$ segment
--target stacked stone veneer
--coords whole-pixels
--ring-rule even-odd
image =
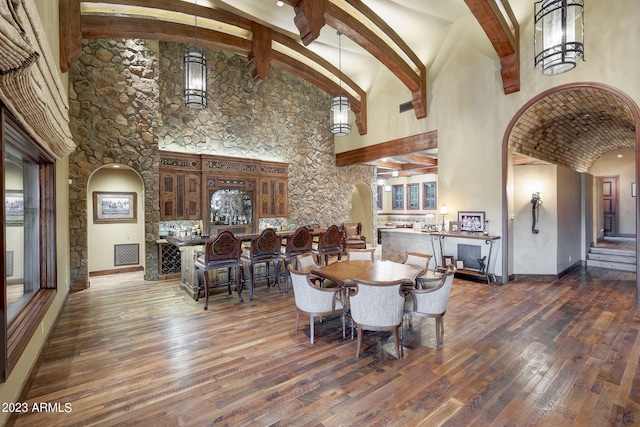
[[[304,80],[274,67],[263,82],[252,81],[245,57],[220,51],[207,50],[210,72],[208,82],[209,104],[206,110],[197,111],[186,108],[182,100],[183,82],[182,58],[184,45],[140,40],[90,40],[83,43],[83,54],[69,72],[71,128],[78,148],[70,158],[70,177],[75,181],[70,196],[70,224],[72,285],[76,290],[88,285],[87,234],[87,183],[91,174],[105,164],[120,163],[131,167],[141,175],[145,188],[145,270],[148,281],[157,279],[158,265],[156,241],[159,229],[158,174],[159,150],[204,153],[289,162],[289,224],[334,223],[349,221],[353,186],[360,181],[374,188],[374,169],[363,166],[336,168],[333,137],[328,131],[330,96]]]

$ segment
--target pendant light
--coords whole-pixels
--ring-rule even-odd
[[[350,110],[350,104],[347,97],[342,94],[341,56],[341,33],[338,31],[339,51],[339,73],[340,91],[338,95],[334,97],[331,103],[331,118],[330,131],[336,136],[347,136],[351,130],[351,126],[349,123],[348,111]]]
[[[534,59],[535,67],[541,66],[543,75],[557,75],[572,70],[576,65],[578,59],[584,60],[584,0],[541,0],[534,3]]]
[[[207,62],[204,49],[197,47],[197,33],[198,29],[197,22],[197,0],[194,3],[196,9],[194,13],[195,29],[195,36],[194,45],[184,54],[184,69],[185,73],[184,94],[185,105],[191,109],[201,110],[207,108],[207,75],[208,71]]]

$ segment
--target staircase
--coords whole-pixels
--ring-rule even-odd
[[[599,247],[591,247],[587,256],[587,267],[596,267],[627,271],[636,272],[636,252],[632,250],[615,249]]]

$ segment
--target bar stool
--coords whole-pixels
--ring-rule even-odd
[[[285,272],[288,265],[290,265],[292,260],[296,259],[297,256],[312,250],[313,240],[312,234],[306,226],[301,226],[295,230],[295,231],[291,236],[287,238],[286,245],[284,252],[284,258]],[[288,290],[290,279],[290,275],[286,273],[285,292],[288,292]],[[296,269],[297,268],[297,261],[296,264]]]
[[[343,253],[342,248],[342,240],[343,234],[339,229],[337,225],[331,225],[325,233],[321,234],[318,243],[317,251],[318,257],[323,266],[328,264],[329,256],[337,255],[339,261]]]
[[[248,255],[243,255],[244,262],[249,264],[251,280],[250,295],[250,300],[253,300],[254,286],[255,266],[262,263],[266,264],[266,273],[267,285],[272,286],[269,282],[269,269],[271,262],[274,265],[275,273],[274,285],[277,284],[280,292],[282,292],[279,281],[279,267],[284,258],[281,252],[281,243],[282,239],[273,228],[267,228],[262,231],[258,237],[254,237],[251,241],[250,249]]]
[[[222,231],[216,238],[207,242],[205,246],[205,251],[203,255],[197,258],[195,262],[196,272],[201,271],[204,278],[204,289],[205,297],[204,310],[208,310],[209,288],[209,271],[220,269],[227,269],[228,278],[227,287],[231,295],[231,272],[232,268],[236,267],[236,287],[240,302],[243,302],[242,293],[244,277],[243,264],[241,259],[242,251],[241,247],[242,241],[238,239],[229,231]]]

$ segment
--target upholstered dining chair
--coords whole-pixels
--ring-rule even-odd
[[[343,223],[341,228],[343,233],[343,246],[344,252],[351,248],[356,249],[366,249],[366,238],[362,234],[362,225],[359,221],[358,223]]]
[[[307,226],[301,226],[296,229],[292,235],[287,238],[284,250],[284,259],[285,269],[292,261],[297,259],[296,256],[312,251],[313,237]],[[286,281],[285,292],[288,292],[290,279],[288,273],[286,276]]]
[[[347,249],[347,257],[349,261],[373,261],[374,257],[375,249],[371,248],[369,249]]]
[[[304,272],[309,273],[313,270],[322,267],[317,262],[316,254],[313,252],[307,252],[296,256],[297,269]],[[310,279],[314,284],[319,281],[321,286],[325,285],[324,284],[324,278],[311,274],[310,275]]]
[[[440,281],[441,277],[440,275],[428,277],[429,273],[429,265],[432,255],[417,252],[407,251],[405,257],[403,264],[412,265],[423,268],[425,269],[425,273],[421,276],[422,280],[418,282],[416,279],[416,284],[421,287],[429,287],[436,286]]]
[[[352,335],[354,326],[357,327],[358,333],[356,353],[358,359],[360,355],[363,331],[367,330],[380,331],[393,331],[396,352],[396,356],[399,360],[401,356],[401,349],[399,337],[399,330],[402,324],[405,296],[401,288],[403,284],[402,280],[387,282],[368,282],[354,279],[355,287],[350,289],[349,302],[352,321]]]
[[[410,289],[406,290],[409,296],[405,310],[405,315],[412,316],[435,317],[436,340],[438,349],[443,346],[444,338],[444,315],[445,315],[456,269],[454,265],[450,264],[440,280],[440,283],[434,287],[426,287],[422,289]],[[423,280],[418,277],[417,281]],[[409,322],[411,324],[411,316]]]
[[[232,232],[228,231],[223,231],[215,238],[206,242],[204,253],[196,259],[195,264],[196,272],[200,272],[204,279],[204,310],[208,310],[208,302],[210,289],[209,278],[209,271],[220,269],[227,269],[228,279],[227,283],[229,294],[231,294],[231,272],[232,268],[236,268],[236,287],[239,298],[242,303],[243,299],[241,294],[243,286],[244,276],[242,257],[242,241],[236,238]]]
[[[317,248],[318,257],[322,265],[327,265],[329,261],[329,256],[337,256],[340,261],[343,252],[342,249],[342,233],[335,224],[328,227],[324,233],[320,235]]]
[[[242,256],[249,266],[250,272],[250,300],[253,300],[255,284],[255,266],[259,264],[265,264],[266,270],[266,274],[267,286],[271,286],[269,270],[272,263],[275,271],[274,285],[278,285],[279,290],[282,294],[282,288],[280,287],[279,274],[280,265],[284,257],[281,253],[281,245],[282,239],[273,228],[266,228],[261,232],[259,236],[252,238],[250,246],[249,253]]]
[[[343,339],[345,336],[345,304],[342,298],[342,290],[338,288],[334,288],[330,289],[317,287],[311,282],[309,273],[293,269],[290,264],[287,267],[291,277],[296,307],[296,332],[299,326],[300,313],[307,313],[310,317],[310,343],[314,344],[315,328],[315,318],[335,314],[340,314],[342,322],[342,331]]]

